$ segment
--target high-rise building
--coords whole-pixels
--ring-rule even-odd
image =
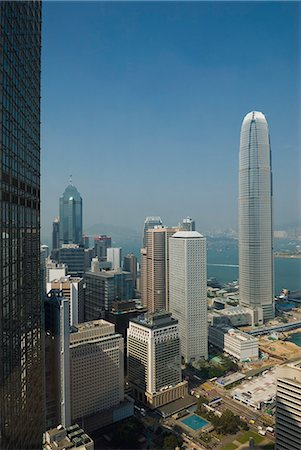
[[[178,231],[178,228],[169,228],[161,226],[157,226],[156,228],[150,229],[146,232],[147,242],[146,253],[147,265],[146,272],[147,282],[146,280],[147,294],[147,299],[146,299],[148,311],[153,312],[163,310],[169,311],[169,238]]]
[[[132,319],[129,323],[127,342],[128,370],[128,380],[134,397],[153,408],[156,408],[185,396],[187,393],[187,381],[182,382],[181,369],[180,344],[178,324],[177,320],[173,319],[170,313],[160,312],[161,313],[149,314]]]
[[[133,299],[133,283],[131,274],[129,272],[125,272],[121,270],[106,270],[100,271],[99,268],[95,267],[96,272],[89,271],[85,273],[84,279],[85,281],[85,320],[88,321],[104,318],[104,312],[111,310],[114,301],[127,301]]]
[[[1,151],[0,164],[0,305],[0,449],[31,449],[41,448],[42,434],[45,429],[44,384],[44,361],[42,341],[42,304],[40,291],[40,106],[41,2],[9,1],[0,1],[0,147]]]
[[[132,276],[134,287],[136,287],[137,271],[137,260],[136,256],[132,253],[131,254],[127,254],[123,259],[123,270],[127,272],[130,272]]]
[[[273,244],[272,221],[272,186],[271,153],[268,124],[263,113],[254,111],[247,114],[244,119],[241,127],[239,165],[239,287],[240,305],[250,307],[262,307],[264,320],[274,317],[273,300]]]
[[[133,405],[124,400],[124,344],[122,336],[116,333],[114,325],[103,320],[98,320],[91,322],[86,322],[72,328],[70,337],[71,411],[72,422],[84,423],[86,431],[92,431],[132,415]]]
[[[111,262],[113,271],[114,270],[118,270],[121,269],[122,255],[122,248],[112,247],[111,248],[107,248],[107,261],[110,262]]]
[[[58,251],[58,263],[66,265],[68,274],[73,276],[77,276],[81,277],[85,272],[86,260],[86,256],[84,247],[76,244],[63,244],[61,248]]]
[[[161,218],[158,216],[150,216],[145,219],[143,233],[143,248],[145,248],[147,244],[146,234],[148,230],[153,228],[156,226],[160,226],[163,224]]]
[[[59,244],[59,224],[60,226],[59,219],[57,218],[53,220],[52,238],[52,251],[56,250],[58,249],[60,245]]]
[[[100,235],[102,236],[95,236],[94,239],[94,256],[98,256],[99,261],[105,261],[107,256],[107,249],[111,247],[111,237],[104,235]]]
[[[195,221],[189,217],[185,218],[184,218],[181,225],[181,229],[185,231],[195,231]]]
[[[82,244],[83,228],[82,205],[82,199],[80,194],[75,186],[73,185],[71,179],[69,184],[60,198],[59,208],[60,212],[59,239],[60,247],[64,244]]]
[[[181,353],[186,363],[208,358],[208,334],[207,311],[207,287],[206,264],[206,239],[199,233],[195,231],[179,231],[172,236],[169,241],[170,257],[169,256],[170,303],[169,301],[170,310],[174,318],[178,320],[181,344]]]
[[[141,299],[143,306],[147,307],[147,249],[145,248],[141,248],[140,253],[141,257],[140,274],[139,282]]]
[[[65,298],[69,301],[70,316],[69,325],[75,326],[79,323],[84,322],[84,282],[83,278],[67,276],[63,276],[63,277],[53,280],[47,284],[47,292],[52,291],[50,290],[62,291]]]
[[[276,450],[301,450],[301,359],[298,360],[285,365],[278,366],[276,370],[277,382],[276,407]]]
[[[64,426],[69,426],[71,422],[70,409],[70,367],[69,344],[69,300],[65,298],[63,292],[53,288],[47,295],[44,302],[45,314],[45,349],[46,383],[46,428],[54,427],[61,423]]]

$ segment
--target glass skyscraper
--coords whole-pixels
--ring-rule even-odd
[[[1,241],[0,250],[0,449],[40,449],[45,424],[44,391],[44,364],[42,334],[42,315],[39,272],[40,254],[40,99],[41,3],[37,1],[0,1],[0,237]]]
[[[60,246],[63,244],[82,244],[83,233],[82,206],[82,199],[76,187],[70,182],[63,194],[60,198],[60,215],[59,236]]]
[[[255,308],[260,306],[263,310],[263,316],[265,320],[273,317],[273,245],[272,222],[272,186],[271,153],[268,124],[264,115],[260,112],[250,112],[244,118],[241,129],[239,165],[239,279],[240,305]]]

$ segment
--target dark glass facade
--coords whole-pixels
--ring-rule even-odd
[[[60,218],[59,235],[60,247],[64,244],[82,244],[83,231],[82,208],[82,199],[76,187],[70,184],[65,190],[63,194],[60,198]]]
[[[42,326],[42,312],[39,265],[40,261],[40,67],[41,39],[41,3],[32,1],[24,2],[0,1],[0,243],[0,436],[0,449],[32,449],[41,448],[42,433],[44,429],[44,375]]]

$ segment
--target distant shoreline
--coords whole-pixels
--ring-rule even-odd
[[[301,254],[294,254],[278,253],[274,253],[274,257],[279,258],[291,259],[292,258],[299,259],[301,258]]]

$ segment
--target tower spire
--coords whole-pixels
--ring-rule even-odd
[[[70,174],[69,177],[69,184],[72,185],[72,174]]]

